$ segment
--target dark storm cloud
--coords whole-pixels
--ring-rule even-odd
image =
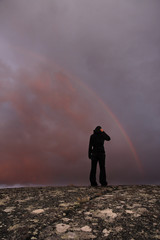
[[[54,66],[50,67],[44,63],[41,63],[35,68],[30,67],[30,72],[23,69],[14,70],[10,67],[1,62],[0,65],[1,72],[0,77],[0,107],[1,123],[0,128],[1,134],[0,138],[1,152],[0,165],[1,163],[0,174],[0,180],[1,184],[28,184],[32,183],[37,184],[45,184],[86,183],[90,162],[87,158],[89,135],[101,118],[106,121],[106,126],[110,126],[110,131],[115,143],[110,148],[110,152],[107,156],[112,162],[110,169],[114,178],[117,172],[121,181],[131,180],[132,174],[139,179],[139,173],[130,149],[116,124],[111,122],[114,120],[108,115],[108,120],[106,114],[100,105],[92,102],[96,99],[64,73],[56,70]],[[127,175],[123,178],[123,173],[129,166],[133,166],[128,179]],[[117,155],[124,159],[117,162]],[[99,115],[97,108],[100,108]]]
[[[89,118],[93,117],[91,109],[90,116],[87,108],[84,103],[85,100],[77,94],[75,89],[65,75],[59,72],[54,74],[51,79],[52,71],[48,72],[43,69],[36,69],[36,74],[27,73],[23,70],[14,72],[2,63],[1,65],[2,71],[0,84],[1,88],[0,100],[1,104],[1,136],[0,140],[1,150],[1,176],[0,178],[2,183],[9,183],[16,182],[24,183],[28,182],[39,183],[53,182],[60,173],[60,169],[64,174],[63,164],[67,170],[66,163],[74,166],[77,161],[81,162],[84,157],[86,149],[85,145],[89,143],[86,133],[90,126]],[[79,106],[79,112],[74,109],[75,105]],[[76,140],[76,131],[79,136]]]
[[[159,174],[157,169],[160,167],[159,158],[159,141],[160,129],[159,125],[160,119],[159,105],[160,99],[159,95],[160,87],[159,81],[160,75],[160,43],[159,18],[160,2],[156,0],[150,1],[146,0],[136,1],[119,0],[82,1],[75,0],[61,1],[30,1],[19,0],[11,1],[8,0],[0,2],[0,23],[1,35],[0,39],[2,56],[3,61],[11,65],[13,69],[23,63],[18,59],[16,51],[12,49],[4,50],[3,45],[4,43],[23,48],[34,53],[37,53],[57,62],[71,72],[77,75],[93,89],[110,107],[122,124],[130,137],[143,163],[146,174],[142,182],[155,182],[159,181]],[[32,110],[28,108],[30,101],[34,96],[17,82],[16,88],[21,90],[22,99],[18,105],[17,96],[10,95],[10,100],[17,109],[18,114],[34,128],[34,118],[32,119],[25,114],[28,110],[31,117],[36,111],[37,119],[41,118],[42,107]],[[64,99],[54,98],[62,110],[58,112],[59,106],[53,111],[58,111],[57,121],[62,123],[63,115],[68,116],[78,122],[76,129],[86,129],[90,127],[89,123],[83,124],[83,117],[77,118],[72,112],[68,112],[67,108],[75,98],[73,91],[70,98],[66,100],[64,91]],[[48,105],[52,105],[53,98],[47,96],[47,92],[50,88],[47,87],[47,81],[43,82],[38,80],[36,87],[31,80],[30,84],[27,88],[32,89],[35,94]],[[9,105],[5,105],[5,114],[10,118],[7,114],[11,114],[11,109]],[[70,90],[69,85],[64,80],[62,85],[66,87],[68,93]],[[10,71],[5,66],[1,68],[3,73]],[[40,74],[39,66],[35,71],[35,75]],[[72,149],[67,158],[74,156]],[[78,98],[78,105],[82,103],[82,97]],[[113,158],[115,162],[118,157],[118,152]],[[33,79],[33,72],[28,78]],[[65,90],[60,86],[60,91]],[[82,115],[87,113],[87,108]],[[129,155],[126,151],[125,158]],[[48,108],[47,114],[51,114]],[[14,76],[21,79],[19,75]],[[25,101],[22,96],[26,96]],[[137,176],[133,176],[134,181]],[[43,78],[47,78],[45,74]],[[34,101],[38,101],[35,97]],[[77,147],[76,151],[80,151]]]

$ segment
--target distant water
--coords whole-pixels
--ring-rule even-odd
[[[9,185],[0,184],[0,189],[7,188],[15,188],[28,187],[44,187],[49,185],[41,185],[31,184],[23,185],[19,184]]]
[[[59,184],[45,184],[47,185],[39,184],[16,184],[10,185],[4,184],[0,184],[0,189],[9,188],[14,188],[31,187],[48,187],[46,186],[55,187],[72,186],[84,186],[86,187],[91,185],[87,184],[71,184],[61,183]],[[154,185],[152,186],[160,185],[160,184],[159,180],[158,182],[151,182],[135,183],[125,183],[127,182],[119,183],[113,183],[113,182],[108,185],[113,186],[128,185],[126,186],[133,185]]]
[[[70,184],[62,183],[60,184],[45,184],[47,185],[39,184],[23,184],[25,185],[21,184],[16,184],[10,185],[4,184],[0,184],[0,189],[9,188],[15,188],[30,187],[48,187],[46,186],[54,187],[69,186],[81,186],[82,184],[77,184],[79,185],[75,184]],[[85,185],[83,184],[83,186],[87,186],[89,185]]]

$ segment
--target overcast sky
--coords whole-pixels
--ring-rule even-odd
[[[110,136],[112,141],[105,143],[107,177],[109,184],[159,184],[160,154],[160,66],[160,32],[159,28],[160,16],[160,0],[154,0],[44,0],[0,0],[0,144],[1,148],[0,155],[0,185],[29,184],[63,185],[69,184],[88,185],[89,181],[90,160],[88,158],[88,144],[90,136],[97,125],[101,125]]]

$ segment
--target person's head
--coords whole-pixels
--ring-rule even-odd
[[[100,131],[101,127],[102,126],[97,126],[95,129],[95,130]]]
[[[94,131],[96,133],[103,132],[103,130],[101,126],[97,126]]]

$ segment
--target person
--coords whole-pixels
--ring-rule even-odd
[[[107,186],[108,184],[106,179],[105,162],[105,157],[104,140],[109,141],[111,140],[110,136],[109,136],[105,133],[101,127],[102,126],[97,126],[90,137],[89,143],[88,156],[90,160],[91,158],[91,163],[90,180],[91,186],[98,186],[96,179],[96,174],[97,162],[99,162],[100,172],[99,177],[99,181],[102,187],[103,186]]]

